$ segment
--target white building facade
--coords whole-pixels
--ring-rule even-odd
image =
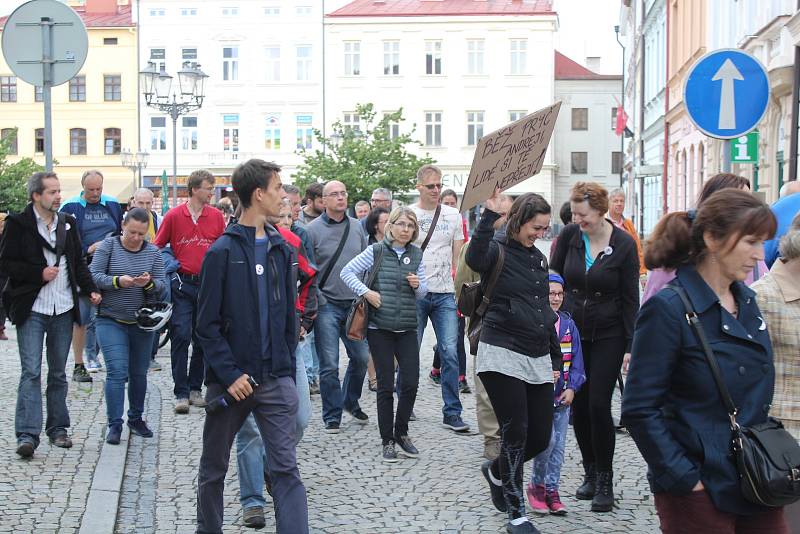
[[[329,123],[340,120],[345,124],[354,125],[356,104],[372,103],[379,115],[402,108],[405,120],[399,127],[405,133],[416,127],[414,135],[423,145],[412,149],[420,155],[429,154],[444,171],[443,184],[460,194],[464,191],[477,142],[483,134],[496,130],[511,121],[555,102],[553,75],[554,32],[557,28],[557,18],[553,10],[537,11],[544,3],[515,2],[506,7],[505,14],[491,13],[498,5],[470,0],[434,2],[395,3],[358,0],[326,16],[326,105]],[[540,174],[512,188],[509,193],[537,192],[552,202],[554,195],[554,166],[551,149]]]

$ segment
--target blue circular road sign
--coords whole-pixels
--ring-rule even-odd
[[[767,72],[759,61],[751,55],[738,49],[721,49],[708,53],[699,59],[690,70],[684,85],[684,101],[689,117],[696,127],[708,136],[721,139],[731,139],[747,133],[757,126],[767,109],[770,91]]]

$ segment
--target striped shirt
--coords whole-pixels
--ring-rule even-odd
[[[74,307],[73,296],[69,281],[67,256],[62,254],[61,260],[58,265],[59,269],[57,276],[41,288],[32,307],[32,311],[38,313],[50,316],[65,313]],[[52,247],[56,247],[56,231],[58,217],[54,215],[51,225],[47,224],[34,207],[34,212],[39,233]],[[58,260],[57,254],[42,246],[47,266],[54,266]]]
[[[145,295],[148,294],[148,300],[157,301],[161,300],[165,270],[160,250],[155,245],[145,242],[139,251],[130,251],[124,248],[118,235],[106,238],[96,249],[90,268],[95,283],[101,289],[103,298],[98,310],[98,315],[124,322],[136,322],[135,312],[145,305]],[[125,275],[135,277],[145,272],[150,273],[152,281],[146,289],[138,287],[122,288],[118,283],[118,278]]]

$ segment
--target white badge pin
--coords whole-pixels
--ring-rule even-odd
[[[409,265],[411,261],[409,257],[406,257],[402,260],[405,265]]]
[[[66,223],[65,227],[67,232],[68,231],[71,229],[71,225],[70,223]]]
[[[261,275],[264,273],[264,269],[263,265],[259,264],[256,264],[255,268],[257,275]]]
[[[613,249],[611,246],[607,246],[603,251],[603,253],[605,256],[609,256],[613,253]]]
[[[767,326],[765,322],[762,317],[758,317],[761,322],[759,329],[761,331],[766,330]]]

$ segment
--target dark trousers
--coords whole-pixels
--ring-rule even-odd
[[[266,376],[250,397],[215,413],[206,415],[203,433],[203,446],[199,469],[197,507],[197,534],[221,534],[223,522],[223,499],[224,483],[230,459],[230,450],[235,437],[247,416],[252,412],[268,453],[267,461],[272,483],[272,491],[277,533],[308,534],[308,515],[306,493],[297,467],[295,443],[298,402],[297,391],[293,377],[288,376],[276,378]],[[210,401],[223,393],[223,387],[218,384],[208,384],[205,400]]]
[[[596,464],[597,471],[612,471],[615,442],[615,430],[611,412],[611,401],[624,354],[625,342],[624,338],[610,338],[592,341],[582,340],[583,357],[586,375],[586,381],[575,397],[573,405],[573,426],[584,464]]]
[[[381,437],[384,444],[398,436],[408,435],[408,424],[417,394],[419,378],[419,351],[416,331],[397,332],[375,329],[368,329],[367,337],[377,376],[377,401],[378,423]],[[394,415],[393,405],[394,361],[396,357],[399,369],[397,414]]]
[[[783,509],[779,508],[760,514],[741,516],[723,512],[717,510],[706,491],[697,491],[684,495],[674,495],[666,493],[655,494],[655,505],[660,521],[660,527],[663,534],[790,534],[784,516]]]
[[[494,476],[502,481],[504,494],[510,520],[525,516],[525,492],[523,484],[523,471],[524,463],[530,460],[548,447],[552,430],[553,412],[553,383],[547,383],[534,385],[506,375],[494,372],[482,372],[479,376],[487,392],[500,426],[501,442],[501,452],[490,468]]]
[[[458,321],[458,335],[456,348],[458,357],[459,377],[464,377],[466,374],[466,354],[464,338],[465,338],[465,323],[466,319],[462,316],[459,316]],[[437,343],[434,347],[434,354],[432,366],[433,368],[438,370],[441,368],[440,355]]]
[[[173,312],[170,321],[171,361],[175,398],[188,398],[190,391],[201,391],[204,373],[203,351],[193,331],[197,313],[197,298],[199,290],[199,285],[172,279],[172,292]],[[192,355],[190,363],[188,353],[190,342],[192,346]]]

